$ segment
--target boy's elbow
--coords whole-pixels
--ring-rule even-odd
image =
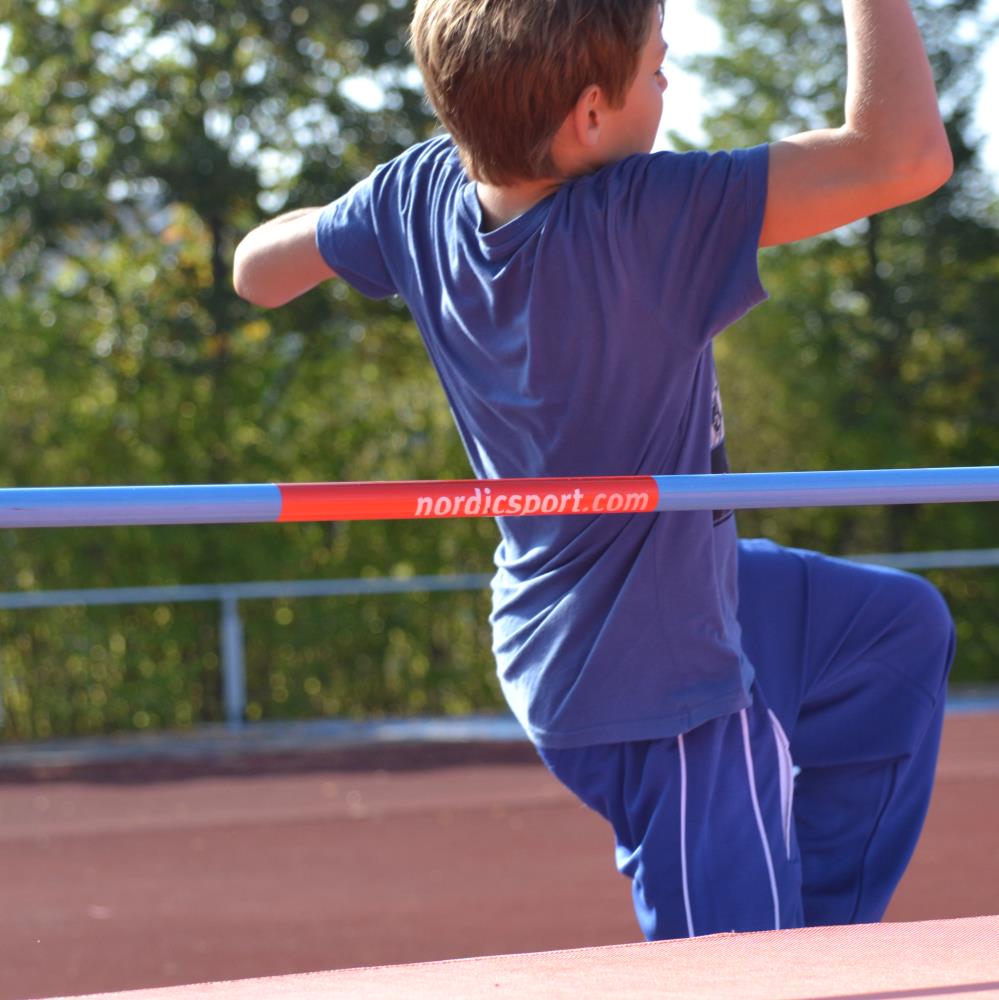
[[[233,269],[233,287],[237,295],[254,305],[264,308],[276,308],[285,302],[279,301],[273,290],[259,274],[248,254],[241,253],[237,246]]]
[[[933,136],[895,161],[892,172],[901,203],[911,202],[927,196],[938,190],[952,177],[954,170],[953,153],[942,126]]]
[[[232,279],[233,287],[237,295],[247,301],[256,304],[256,288],[252,276],[252,267],[244,241],[237,245],[234,256],[233,263]]]
[[[242,298],[259,307],[271,309],[285,305],[335,274],[311,244],[304,250],[260,243],[251,233],[235,249],[232,278],[234,290]]]
[[[233,286],[237,295],[253,305],[264,308],[275,308],[283,304],[283,300],[279,302],[273,294],[269,294],[267,289],[259,286],[255,283],[244,273],[234,270],[233,279]]]
[[[931,190],[936,191],[950,180],[954,172],[954,159],[952,149],[945,133],[941,130],[941,135],[934,148],[930,170],[930,180],[933,185]]]

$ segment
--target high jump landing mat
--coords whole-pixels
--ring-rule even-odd
[[[473,958],[441,962],[351,969],[251,980],[89,995],[91,999],[142,1000],[316,1000],[320,998],[435,1000],[442,998],[596,998],[723,1000],[853,1000],[920,998],[968,998],[999,997],[999,916],[938,921],[834,927],[742,934],[724,934],[686,940],[618,945],[610,947]]]

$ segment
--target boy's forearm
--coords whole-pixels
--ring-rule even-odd
[[[950,160],[949,146],[939,112],[935,86],[926,52],[908,0],[844,0],[844,16],[848,45],[847,85],[844,130],[856,141],[863,143],[868,153],[884,162],[888,169],[933,169]]]
[[[250,232],[237,247],[234,260],[233,281],[237,293],[255,304],[270,308],[285,304],[334,274],[319,254],[315,241],[316,223],[322,208],[305,208],[286,213],[263,224]]]
[[[948,180],[954,167],[929,64],[908,0],[843,0],[848,52],[847,83],[843,126],[809,131],[773,143],[770,148],[767,203],[759,245],[770,246],[807,238],[928,195]]]

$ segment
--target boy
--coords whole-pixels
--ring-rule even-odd
[[[808,237],[929,193],[949,177],[951,161],[922,44],[906,0],[844,0],[849,66],[844,125],[733,153],[651,154],[664,95],[662,5],[654,0],[417,0],[412,43],[429,97],[448,132],[385,164],[331,206],[289,213],[253,231],[236,250],[235,285],[241,296],[274,307],[337,274],[368,296],[402,295],[422,331],[477,477],[506,477],[702,473],[726,470],[722,411],[710,340],[764,298],[757,272],[757,248]],[[757,542],[738,543],[731,511],[501,519],[493,592],[494,649],[505,696],[551,771],[614,826],[618,868],[631,878],[638,922],[648,938],[879,919],[916,843],[932,784],[954,629],[937,591],[917,578]]]

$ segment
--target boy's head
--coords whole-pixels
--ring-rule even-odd
[[[458,146],[471,179],[499,186],[560,176],[551,156],[553,139],[586,89],[596,87],[610,108],[623,108],[651,42],[652,31],[658,38],[663,0],[418,0],[412,24],[412,47],[431,103]]]

